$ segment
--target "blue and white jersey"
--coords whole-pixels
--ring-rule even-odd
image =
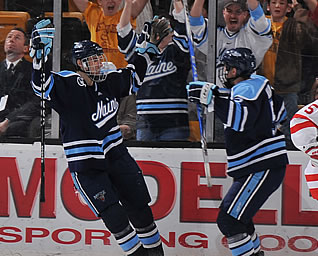
[[[288,161],[287,159],[285,137],[279,130],[281,123],[286,117],[286,112],[282,98],[276,95],[265,77],[256,75],[252,75],[250,79],[240,82],[230,89],[220,88],[214,96],[212,101],[209,106],[209,110],[215,110],[215,112],[225,125],[225,140],[227,152],[228,168],[228,175],[234,177],[240,177],[245,175],[281,165],[286,165]]]
[[[127,68],[119,69],[108,74],[106,80],[100,83],[94,82],[93,86],[88,86],[82,76],[77,73],[70,71],[50,72],[50,67],[46,66],[45,98],[53,109],[59,114],[60,120],[60,131],[65,153],[69,166],[71,172],[78,172],[90,168],[105,168],[109,157],[116,157],[116,148],[122,144],[123,140],[119,126],[116,119],[119,106],[119,99],[132,93],[140,86],[143,80],[147,65],[146,59],[139,54],[135,54],[133,60],[134,64],[128,64]],[[40,77],[40,70],[33,69],[32,81],[32,85],[36,95],[41,96]]]
[[[271,23],[270,19],[267,19],[260,4],[254,11],[250,11],[250,17],[248,21],[238,32],[234,33],[229,32],[225,27],[218,27],[216,36],[217,38],[217,53],[216,51],[217,60],[227,50],[234,48],[242,47],[251,49],[256,59],[256,66],[258,67],[262,61],[265,54],[272,44]],[[207,55],[208,51],[208,19],[204,19],[203,17],[190,17],[191,29],[194,35],[193,38],[196,47],[205,54]],[[223,86],[217,75],[217,85],[221,87]]]
[[[188,45],[188,40],[186,33],[185,24],[174,21],[173,25],[174,33],[172,42],[158,55],[153,57],[150,64],[147,69],[144,81],[142,87],[138,90],[136,102],[137,110],[137,118],[142,116],[142,120],[146,121],[148,126],[161,129],[172,128],[183,126],[188,126],[188,104],[186,88],[188,73],[190,69],[190,61]],[[146,23],[142,35],[136,35],[133,30],[126,36],[119,39],[119,47],[129,60],[130,54],[134,48],[144,44],[145,38],[149,37],[147,29],[150,23]],[[137,121],[137,129],[143,126],[143,121]]]

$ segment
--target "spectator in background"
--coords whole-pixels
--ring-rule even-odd
[[[223,14],[225,22],[225,27],[218,26],[217,33],[217,50],[216,54],[219,59],[226,50],[237,47],[245,47],[251,49],[256,58],[256,65],[258,66],[261,62],[264,55],[272,43],[272,40],[270,24],[270,20],[265,18],[264,12],[260,4],[257,0],[248,0],[246,5],[246,0],[224,0],[224,5]],[[195,0],[190,13],[191,14],[190,18],[191,28],[194,34],[194,41],[198,49],[207,55],[208,47],[208,20],[203,18],[201,14],[203,5],[205,0]],[[217,85],[222,87],[222,84],[217,77]],[[247,20],[249,12],[251,17]],[[218,68],[217,73],[219,72],[220,68]]]
[[[317,76],[314,83],[313,83],[311,92],[313,101],[318,99],[318,78]]]
[[[302,75],[300,92],[298,94],[298,105],[305,105],[312,102],[311,93],[311,86],[315,80],[315,77],[318,76],[318,68],[317,70],[318,62],[318,27],[314,28],[314,22],[312,14],[317,6],[317,0],[293,0],[294,10],[294,18],[301,23],[307,24],[313,28],[310,30],[310,34],[313,40],[306,41],[302,47],[301,51],[302,57]],[[311,12],[310,8],[313,9]]]
[[[117,68],[121,68],[126,67],[127,63],[124,58],[123,54],[119,52],[118,47],[117,32],[116,27],[119,22],[122,11],[121,7],[123,0],[115,0],[111,1],[105,0],[97,0],[97,3],[94,3],[87,0],[73,0],[76,5],[81,12],[83,12],[85,19],[91,34],[91,40],[98,43],[103,49],[105,54],[109,61],[113,62]],[[133,0],[133,6],[131,18],[131,22],[134,28],[136,28],[136,18],[142,11],[146,4],[147,4],[148,0]]]
[[[308,7],[308,8],[310,12],[309,11],[309,16],[317,27],[318,25],[318,1],[316,0],[303,0]]]
[[[141,13],[137,16],[136,21],[136,31],[139,35],[141,33],[145,22],[149,22],[151,21],[153,17],[153,13],[152,6],[150,0],[148,0],[146,5],[144,7]]]
[[[285,16],[292,11],[292,0],[268,0],[268,7],[271,14],[272,26],[273,36],[274,40],[272,45],[265,55],[262,65],[262,69],[258,72],[269,79],[270,83],[274,88],[276,93],[283,97],[287,113],[287,117],[286,121],[281,128],[286,137],[288,146],[290,144],[290,134],[289,123],[292,117],[298,109],[298,94],[300,90],[301,84],[302,65],[301,50],[304,45],[312,40],[308,27],[303,22],[298,22],[295,18]]]
[[[121,132],[124,139],[127,140],[132,140],[136,139],[136,116],[137,112],[136,107],[136,98],[135,94],[130,96],[121,98],[120,105],[117,116],[117,121],[120,125]]]
[[[127,63],[123,54],[119,52],[118,47],[117,32],[116,27],[119,22],[122,11],[122,6],[123,0],[115,0],[111,1],[105,0],[98,0],[94,3],[87,0],[73,0],[78,9],[83,13],[91,35],[91,40],[98,43],[102,48],[108,60],[114,63],[117,68],[121,68],[126,67]],[[118,120],[124,139],[132,139],[131,134],[134,134],[135,126],[131,126],[131,115],[136,115],[136,109],[134,96],[128,96],[123,99],[121,99],[119,112],[123,113],[122,119]],[[134,0],[131,16],[131,22],[136,29],[136,17],[140,14],[149,0]],[[128,102],[130,108],[124,105]],[[129,110],[128,114],[123,110]],[[125,134],[130,135],[126,138]]]
[[[0,63],[0,95],[1,99],[0,104],[0,136],[5,137],[29,137],[31,134],[36,135],[33,130],[38,128],[31,125],[37,123],[31,121],[39,119],[40,115],[40,102],[39,100],[30,89],[31,87],[30,82],[31,80],[32,64],[24,59],[24,55],[28,53],[29,48],[27,35],[23,29],[19,28],[13,28],[7,35],[4,45],[4,51],[7,58]]]
[[[149,38],[150,43],[157,45],[160,51],[160,55],[154,57],[151,64],[148,67],[145,79],[142,87],[138,90],[137,97],[137,132],[136,139],[143,141],[162,141],[187,140],[189,136],[189,128],[186,83],[187,76],[190,68],[190,60],[187,42],[185,24],[177,21],[184,21],[182,0],[174,1],[175,9],[173,12],[176,19],[174,28],[175,32],[171,27],[169,20],[166,18],[155,17],[151,23],[146,23],[145,28],[142,34],[137,36],[133,30],[128,18],[123,19],[123,23],[124,31],[120,33],[119,45],[128,58],[134,50],[136,46],[136,36],[139,44],[146,43],[142,40]],[[145,29],[151,26],[151,37]]]
[[[28,12],[32,18],[38,17],[39,16],[44,12],[53,12],[53,0],[44,0],[46,1],[40,0],[27,0],[29,1],[21,0],[6,0],[4,4],[5,6],[5,10],[12,11],[21,11]],[[64,12],[68,12],[69,8],[68,0],[61,0],[61,5],[63,13]]]

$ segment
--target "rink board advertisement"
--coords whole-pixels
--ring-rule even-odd
[[[0,237],[1,247],[0,256],[51,256],[56,255],[71,256],[107,256],[123,255],[110,233],[104,227],[103,222],[94,216],[78,194],[74,192],[62,146],[46,145],[45,174],[45,202],[40,203],[39,197],[41,164],[39,144],[27,145],[0,144],[0,176],[0,214],[1,218]],[[230,255],[223,237],[216,225],[219,204],[231,184],[231,179],[226,176],[226,151],[209,149],[209,159],[213,181],[212,189],[207,187],[204,173],[201,149],[161,148],[129,148],[130,152],[143,170],[152,198],[152,209],[163,240],[166,255],[199,256],[221,256]],[[291,255],[308,256],[318,255],[318,202],[310,197],[303,173],[308,159],[302,152],[289,152],[289,164],[284,182],[280,189],[274,193],[254,219],[257,231],[260,235],[262,247],[266,255],[277,256]]]

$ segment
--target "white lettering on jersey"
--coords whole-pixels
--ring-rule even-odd
[[[103,118],[109,114],[114,112],[118,109],[119,103],[115,100],[117,99],[113,99],[113,100],[108,101],[105,105],[103,101],[98,102],[97,105],[96,113],[92,114],[92,120],[95,122]]]
[[[159,62],[159,64],[157,65],[150,65],[147,69],[145,81],[146,80],[162,77],[168,75],[175,72],[177,69],[177,67],[173,64],[174,63],[170,61],[168,62]]]

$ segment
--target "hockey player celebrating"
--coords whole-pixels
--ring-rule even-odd
[[[50,51],[54,34],[54,29],[50,28],[50,20],[43,20],[36,24],[32,32],[31,45],[31,56],[33,60],[33,69],[32,86],[37,95],[41,95],[41,76],[45,75],[44,88],[44,96],[48,103],[60,115],[60,131],[64,149],[68,164],[75,186],[95,214],[102,219],[108,229],[114,236],[116,240],[126,255],[151,256],[160,256],[164,255],[160,236],[152,215],[152,211],[148,204],[151,199],[142,172],[123,144],[123,139],[116,118],[119,98],[131,94],[140,87],[144,77],[149,57],[147,48],[139,51],[144,53],[135,53],[127,67],[119,70],[114,69],[112,64],[108,62],[101,47],[97,44],[90,41],[83,41],[74,43],[72,54],[73,63],[79,72],[64,71],[58,72],[50,72],[49,62],[43,63],[43,52],[46,61]],[[45,74],[41,73],[40,65],[45,65]],[[40,49],[44,46],[44,52]]]
[[[168,19],[164,17],[155,16],[151,22],[145,22],[143,34],[137,35],[133,29],[129,19],[132,9],[132,1],[125,1],[125,6],[121,18],[119,36],[119,45],[128,60],[136,45],[144,43],[147,40],[159,48],[160,54],[154,57],[151,64],[148,68],[142,88],[138,91],[136,103],[137,105],[137,140],[144,141],[168,141],[187,140],[189,135],[188,104],[186,86],[186,82],[190,66],[188,45],[185,24],[183,23],[183,6],[181,1],[174,1],[174,7],[173,14],[174,18],[173,29]]]
[[[305,175],[306,179],[311,195],[314,199],[318,200],[318,188],[317,184],[318,164],[318,129],[317,131],[318,123],[318,100],[315,101],[305,106],[298,111],[293,117],[290,123],[291,134],[291,138],[294,145],[309,156],[310,160],[305,170]]]
[[[218,227],[227,239],[228,245],[233,255],[264,255],[264,252],[260,251],[260,241],[255,231],[254,223],[252,219],[260,208],[274,191],[279,187],[283,180],[288,161],[286,152],[284,135],[278,130],[281,122],[286,115],[283,100],[274,93],[266,78],[256,75],[251,75],[256,68],[255,58],[250,49],[246,48],[235,48],[226,51],[221,59],[222,71],[220,75],[220,79],[226,88],[218,88],[215,84],[204,82],[191,82],[188,86],[189,101],[207,105],[209,111],[214,110],[216,114],[225,125],[225,137],[228,165],[227,174],[233,178],[233,183],[220,205],[220,210],[217,220]]]

